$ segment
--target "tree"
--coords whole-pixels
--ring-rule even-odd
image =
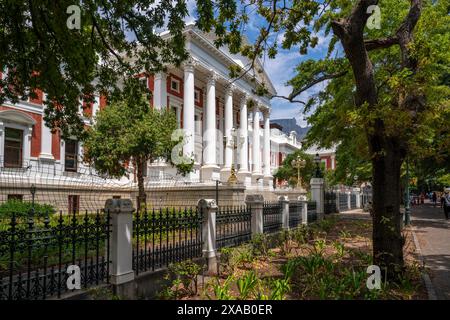
[[[157,110],[150,107],[148,101],[148,96],[135,94],[133,90],[126,90],[129,94],[116,101],[113,101],[96,116],[95,123],[91,128],[87,129],[87,136],[84,142],[85,152],[85,160],[90,163],[101,174],[119,178],[125,175],[130,163],[136,170],[139,194],[138,211],[146,201],[146,196],[144,186],[144,166],[160,157],[173,164],[171,154],[175,146],[180,143],[180,139],[172,139],[172,134],[177,128],[176,116],[168,110]],[[185,174],[193,169],[193,161],[176,166],[180,173]]]
[[[0,104],[7,99],[13,102],[31,97],[36,98],[39,89],[47,94],[45,114],[45,121],[50,128],[60,128],[64,137],[70,134],[80,135],[85,127],[78,113],[81,98],[91,103],[93,92],[99,92],[111,96],[118,94],[123,90],[121,84],[142,71],[153,73],[164,69],[169,65],[179,65],[187,56],[182,32],[185,26],[184,20],[188,13],[185,1],[149,1],[145,0],[123,1],[84,0],[84,1],[61,0],[57,1],[0,1],[0,48],[0,71],[7,69],[0,77]],[[164,38],[158,33],[163,27],[170,31],[170,38]],[[78,17],[80,22],[80,29],[71,22]]]
[[[274,175],[275,178],[288,181],[289,185],[296,186],[298,181],[298,172],[296,167],[293,167],[292,162],[295,159],[299,158],[305,161],[305,165],[300,168],[300,177],[302,186],[309,188],[309,183],[315,171],[315,165],[312,156],[308,155],[302,150],[298,150],[293,153],[288,154],[277,171]]]
[[[449,88],[441,85],[443,73],[448,74],[449,54],[447,48],[450,43],[448,29],[448,1],[413,0],[409,1],[378,0],[338,1],[316,1],[310,0],[289,2],[273,0],[269,1],[252,1],[234,10],[230,18],[219,15],[215,31],[218,38],[216,45],[228,44],[232,51],[248,57],[251,61],[245,68],[230,70],[239,77],[255,67],[255,60],[264,56],[275,58],[280,45],[284,49],[298,48],[300,54],[304,54],[318,43],[318,32],[332,35],[327,55],[321,60],[306,60],[296,68],[297,74],[289,83],[293,91],[283,99],[293,102],[299,102],[305,106],[304,111],[309,111],[312,106],[318,107],[312,120],[316,130],[309,135],[310,143],[319,142],[323,147],[338,141],[344,135],[356,134],[356,140],[365,143],[372,170],[373,200],[373,247],[374,263],[387,270],[387,276],[394,277],[403,267],[403,239],[401,235],[400,190],[400,177],[402,165],[407,155],[417,154],[417,148],[430,129],[430,121],[442,115],[448,105]],[[249,12],[256,12],[264,22],[255,41],[249,44],[239,37],[239,32],[249,19]],[[379,5],[383,16],[382,29],[366,29],[368,18],[373,19],[370,6]],[[299,100],[298,96],[315,85],[324,81],[327,87],[306,102]],[[263,86],[256,91],[262,94],[268,91]],[[284,35],[281,42],[278,38],[279,34]],[[323,130],[321,134],[313,135],[319,130]]]

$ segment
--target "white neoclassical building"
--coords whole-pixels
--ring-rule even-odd
[[[226,48],[216,48],[213,36],[199,31],[194,25],[188,25],[185,30],[186,41],[185,45],[190,57],[181,67],[169,67],[167,72],[151,75],[143,74],[141,78],[152,92],[154,108],[167,108],[176,114],[179,128],[184,130],[188,137],[183,149],[184,155],[192,157],[195,161],[194,171],[186,177],[179,177],[171,166],[160,162],[148,164],[146,176],[148,184],[160,185],[163,180],[187,182],[190,186],[215,185],[215,181],[220,180],[225,186],[234,166],[239,183],[245,189],[271,190],[273,181],[272,175],[280,161],[272,161],[278,154],[279,137],[271,135],[270,122],[270,97],[276,93],[274,87],[260,62],[256,60],[256,68],[263,72],[250,71],[238,79],[230,79],[229,67],[234,65],[245,69],[249,63],[245,57],[231,54]],[[63,140],[58,132],[51,132],[43,119],[46,94],[36,89],[36,98],[16,103],[4,102],[0,107],[0,202],[9,198],[26,198],[30,196],[29,185],[38,185],[38,190],[46,190],[49,200],[51,192],[65,192],[58,201],[70,208],[79,206],[91,189],[100,190],[104,184],[115,190],[107,194],[120,194],[118,187],[134,188],[135,184],[133,173],[119,180],[112,180],[90,177],[95,171],[82,161],[83,144],[74,137]],[[80,113],[87,126],[94,121],[96,113],[107,106],[105,97],[96,94],[94,104],[80,103]],[[255,88],[263,82],[269,93],[265,97],[254,94]],[[162,37],[170,37],[169,33],[163,33]]]
[[[218,49],[213,43],[213,36],[201,32],[192,25],[188,25],[185,30],[186,47],[191,57],[179,68],[169,68],[168,72],[150,76],[148,83],[153,95],[153,105],[157,108],[169,108],[176,113],[179,125],[188,138],[183,148],[184,155],[193,157],[195,161],[194,170],[187,179],[206,183],[216,180],[227,181],[233,165],[236,170],[239,181],[247,186],[268,186],[272,184],[270,129],[270,97],[276,93],[275,89],[260,63],[256,60],[257,68],[263,70],[260,74],[250,71],[244,76],[238,79],[231,79],[228,74],[230,66],[236,65],[244,69],[249,65],[249,61],[244,57],[232,54],[225,48]],[[152,172],[151,177],[155,176],[154,172],[174,174],[174,169],[161,163],[154,163],[149,165]],[[258,96],[253,93],[256,87],[263,82],[268,89],[268,96]],[[169,37],[169,33],[162,35]]]

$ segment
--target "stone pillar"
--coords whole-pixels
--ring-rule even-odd
[[[216,243],[216,215],[218,207],[214,199],[201,199],[198,203],[198,210],[202,213],[203,219],[202,229],[203,247],[202,249],[204,258],[206,258],[207,262],[208,273],[213,274],[217,274],[218,269]]]
[[[353,192],[355,193],[356,197],[356,208],[361,208],[361,197],[360,188],[354,188]]]
[[[233,159],[233,155],[232,140],[233,138],[231,134],[233,125],[233,91],[234,87],[232,85],[228,85],[225,91],[224,122],[224,135],[226,143],[225,144],[224,165],[221,171],[221,181],[227,181],[229,177],[231,169]]]
[[[264,184],[267,186],[272,186],[273,184],[273,176],[271,175],[270,152],[270,111],[268,107],[263,113],[264,119],[264,132],[263,137],[264,135],[263,142],[264,140],[263,151],[264,173]]]
[[[302,214],[301,212],[302,218],[302,223],[303,225],[307,225],[308,223],[308,202],[306,201],[302,201],[301,205],[302,207]]]
[[[133,218],[132,214],[134,210],[130,199],[108,199],[105,204],[105,211],[109,212],[111,219],[110,254],[110,258],[111,262],[110,267],[110,280],[120,294],[129,297],[134,295],[134,272],[132,268],[132,246]]]
[[[253,134],[252,153],[253,164],[252,173],[252,183],[257,184],[259,179],[263,177],[261,170],[260,151],[260,121],[259,108],[257,104],[255,104],[253,110],[253,131],[252,136]]]
[[[279,200],[281,206],[282,214],[282,228],[285,229],[289,229],[289,213],[290,215],[289,208],[289,201],[287,196],[281,196],[280,195]]]
[[[50,128],[46,126],[44,119],[43,119],[46,106],[43,104],[42,118],[41,125],[41,151],[39,155],[39,160],[44,161],[54,161],[54,158],[52,152],[52,134]]]
[[[258,234],[262,234],[264,231],[263,226],[263,209],[264,199],[261,194],[255,194],[251,195],[247,195],[245,199],[246,206],[251,209],[251,222],[252,236]]]
[[[184,66],[184,92],[183,115],[183,127],[186,137],[186,142],[183,148],[183,152],[185,156],[195,160],[194,151],[195,153],[195,110],[194,87],[194,66],[192,62],[187,62]]]
[[[324,182],[323,178],[313,178],[310,180],[311,190],[311,199],[316,202],[317,207],[316,208],[317,216],[318,220],[323,219],[324,213]]]
[[[164,72],[160,72],[154,75],[154,107],[159,110],[164,109],[167,107],[167,77],[165,73]]]
[[[249,146],[248,141],[248,119],[247,104],[248,96],[244,95],[240,102],[240,126],[239,130],[240,148],[240,153],[238,177],[239,181],[245,184],[249,178],[250,174],[248,166],[248,150]]]
[[[211,73],[207,81],[206,94],[206,114],[205,129],[203,138],[205,145],[203,152],[204,160],[204,164],[201,169],[202,171],[202,181],[208,181],[212,180],[214,172],[219,170],[219,168],[216,162],[216,143],[217,139],[216,134],[216,87],[215,89],[216,75],[213,73]]]

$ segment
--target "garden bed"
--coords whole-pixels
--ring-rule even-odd
[[[404,251],[406,270],[396,281],[381,282],[381,289],[367,289],[366,282],[368,278],[367,267],[372,264],[372,224],[370,220],[348,219],[336,215],[328,217],[324,220],[306,227],[300,227],[290,231],[284,231],[271,235],[263,235],[255,238],[248,244],[233,248],[221,248],[219,276],[203,277],[199,268],[192,268],[189,263],[175,268],[178,275],[172,286],[161,293],[160,297],[168,299],[287,299],[427,299],[427,294],[421,279],[422,268],[415,255],[415,248],[410,230],[406,229],[403,233],[405,240]],[[195,281],[195,272],[199,275]]]

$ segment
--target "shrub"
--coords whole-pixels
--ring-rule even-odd
[[[177,298],[183,295],[187,295],[191,296],[197,294],[198,283],[197,279],[202,270],[201,266],[192,261],[182,261],[184,262],[174,263],[169,265],[167,274],[165,279],[174,279],[169,287],[164,290],[161,296],[168,299]]]
[[[46,204],[34,203],[34,205],[30,202],[26,201],[22,201],[15,199],[11,199],[0,205],[0,218],[12,217],[13,212],[16,217],[28,217],[34,207],[34,216],[39,217],[44,217],[48,214],[50,216],[54,214],[56,210],[52,205]]]
[[[267,236],[264,234],[257,234],[252,237],[251,243],[252,249],[252,251],[254,256],[260,256],[260,255],[264,256],[264,257],[268,255],[269,249],[269,245]]]

